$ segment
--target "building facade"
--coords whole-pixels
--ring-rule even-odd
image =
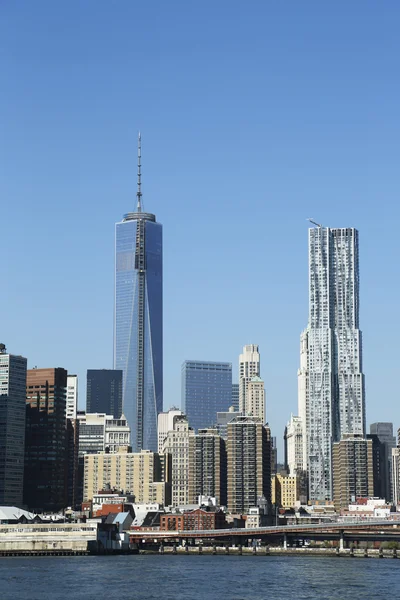
[[[122,370],[112,369],[89,369],[87,372],[87,386],[86,409],[86,413],[104,413],[112,416],[117,419],[121,417],[122,413]]]
[[[260,377],[260,357],[258,345],[251,344],[244,346],[242,354],[239,357],[239,411],[246,414],[247,391],[250,380],[256,376]]]
[[[227,460],[225,440],[219,435],[216,429],[200,429],[197,434],[190,439],[194,445],[192,456],[193,456],[193,463],[190,467],[190,475],[193,479],[193,491],[195,497],[202,496],[207,496],[216,498],[219,505],[226,506],[227,502]]]
[[[191,475],[191,470],[193,466],[193,455],[194,447],[193,440],[195,435],[194,431],[189,425],[188,419],[185,415],[179,416],[174,416],[174,423],[173,430],[169,431],[164,443],[164,453],[171,455],[171,472],[172,494],[172,505],[177,506],[190,504],[196,501],[193,486],[193,478]]]
[[[296,503],[300,501],[300,481],[298,475],[284,475],[279,473],[277,474],[273,474],[271,480],[271,502],[277,507],[282,507],[286,509],[295,507]]]
[[[263,425],[260,419],[244,416],[246,417],[237,417],[228,423],[227,454],[227,482],[228,510],[233,513],[247,513],[251,507],[256,506],[259,497],[264,496],[269,504],[271,500],[271,436],[269,428]]]
[[[265,399],[265,395],[264,382],[259,376],[255,376],[250,379],[247,389],[246,410],[246,414],[256,417],[260,419],[264,425],[266,421]]]
[[[125,493],[134,495],[136,503],[150,503],[154,502],[165,505],[170,503],[170,483],[164,480],[164,474],[168,472],[168,466],[164,463],[169,461],[170,457],[147,451],[142,451],[138,453],[130,453],[128,447],[120,447],[118,452],[113,454],[106,453],[94,454],[89,454],[84,457],[84,502],[91,501],[99,490],[109,489],[123,489]]]
[[[237,383],[233,383],[232,386],[232,396],[231,405],[236,412],[239,412],[239,384]]]
[[[382,497],[390,501],[392,497],[392,451],[396,446],[396,439],[393,433],[393,424],[389,422],[378,422],[370,424],[370,434],[378,436],[379,440],[383,445],[385,455],[385,465],[382,474],[382,478],[384,482],[384,488]]]
[[[333,444],[333,499],[335,507],[337,511],[347,507],[358,498],[365,498],[372,497],[374,493],[373,466],[373,455],[372,440],[367,440],[361,435],[345,434],[341,440]]]
[[[169,431],[172,431],[174,426],[174,418],[177,416],[183,416],[183,412],[176,408],[172,408],[166,412],[162,412],[158,414],[158,452],[161,453],[163,452],[164,444],[166,438]]]
[[[143,449],[157,451],[157,416],[163,409],[163,325],[162,252],[162,226],[157,222],[154,214],[143,212],[141,203],[140,144],[139,138],[138,188],[136,212],[126,214],[121,222],[116,224],[115,275],[114,368],[123,371],[123,410],[131,429],[132,448],[136,451]]]
[[[79,430],[79,455],[94,454],[101,452],[117,452],[120,446],[130,446],[130,428],[123,414],[120,419],[116,419],[111,415],[107,415],[103,413],[90,413],[78,412]]]
[[[227,411],[231,405],[232,397],[232,363],[197,361],[185,361],[182,365],[182,396],[181,401],[182,409],[189,421],[190,426],[196,431],[200,429],[214,426],[216,421],[216,415],[218,411]]]
[[[39,512],[45,511],[55,512],[67,506],[68,450],[68,443],[66,421],[67,371],[61,367],[27,370],[26,399],[25,463],[24,480],[24,503],[32,510]]]
[[[66,419],[76,419],[77,412],[78,406],[78,375],[71,375],[67,374],[67,385],[66,408]]]
[[[359,254],[358,231],[353,228],[334,229],[318,226],[309,230],[309,313],[308,326],[301,336],[300,351],[300,368],[298,373],[299,393],[299,412],[303,425],[303,465],[308,474],[310,500],[331,500],[333,495],[332,484],[332,443],[340,441],[344,435],[351,434],[365,436],[365,402],[364,379],[362,368],[362,336],[359,327]]]
[[[227,424],[231,421],[236,417],[244,416],[244,414],[238,411],[235,411],[232,405],[229,410],[225,411],[217,412],[216,425],[215,427],[218,433],[223,439],[227,440]]]
[[[285,432],[286,456],[286,463],[285,467],[292,476],[303,470],[303,431],[302,422],[300,417],[291,415],[289,422],[287,424]]]
[[[4,344],[0,344],[0,505],[21,507],[23,502],[24,454],[25,440],[26,386],[27,360],[23,357],[7,353]]]

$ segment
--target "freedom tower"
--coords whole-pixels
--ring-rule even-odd
[[[116,224],[115,245],[115,303],[114,326],[114,368],[123,371],[123,412],[131,429],[131,440],[133,451],[145,449],[157,452],[157,416],[163,407],[163,353],[162,252],[162,225],[156,222],[156,215],[142,211],[141,174],[141,137],[139,132],[138,145],[138,183],[136,212],[127,213],[121,222]]]

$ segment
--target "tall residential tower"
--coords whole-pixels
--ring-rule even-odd
[[[123,371],[123,411],[131,429],[132,448],[135,452],[144,449],[157,451],[157,416],[162,410],[163,355],[162,274],[162,227],[153,214],[142,211],[141,174],[141,141],[139,133],[138,156],[138,184],[136,212],[127,213],[121,222],[116,224],[115,275],[114,368]]]
[[[362,370],[362,336],[359,327],[359,254],[358,231],[353,228],[331,229],[318,225],[309,230],[309,316],[308,325],[301,335],[299,382],[299,412],[303,425],[303,467],[308,473],[310,500],[332,499],[332,445],[347,435],[365,436],[365,405],[364,376]]]

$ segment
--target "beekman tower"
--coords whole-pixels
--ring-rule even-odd
[[[362,336],[359,326],[359,252],[358,231],[353,228],[330,229],[315,223],[316,227],[309,229],[309,316],[308,325],[301,335],[299,381],[299,411],[303,428],[303,468],[308,472],[309,500],[332,500],[332,444],[348,434],[365,436],[365,389],[362,368]]]
[[[136,212],[127,213],[121,222],[116,224],[115,248],[115,313],[114,336],[114,368],[123,370],[123,412],[131,428],[131,440],[133,451],[145,449],[157,452],[157,414],[162,411],[163,401],[163,358],[162,273],[162,225],[156,221],[156,215],[142,211],[141,175],[141,137],[139,133],[138,146],[138,183]]]

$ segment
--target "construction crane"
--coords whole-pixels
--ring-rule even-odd
[[[324,227],[322,225],[318,223],[314,220],[310,218],[307,218],[308,221],[313,224],[320,228]]]

